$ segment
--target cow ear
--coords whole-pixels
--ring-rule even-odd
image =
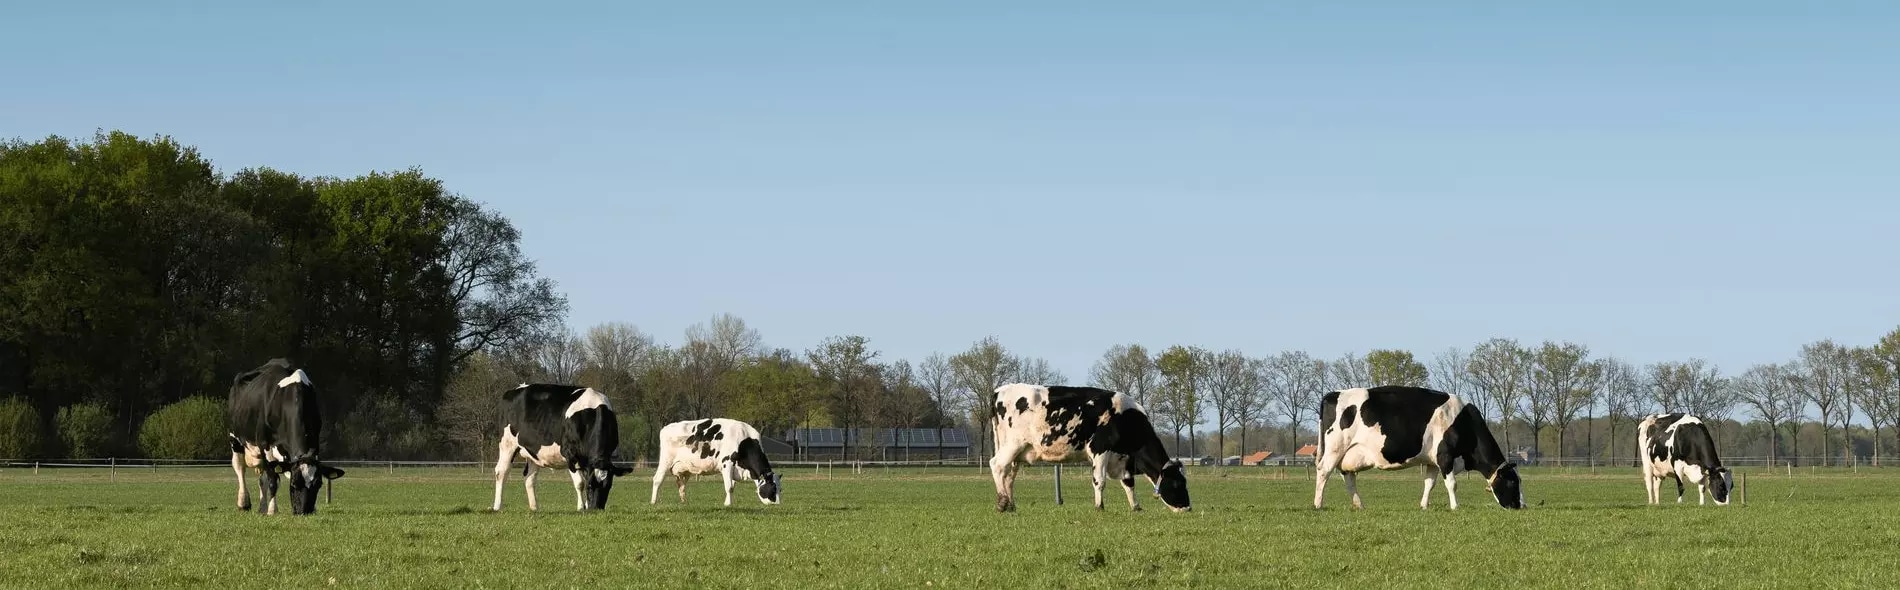
[[[320,466],[319,468],[321,476],[326,479],[331,480],[337,479],[343,477],[346,471],[338,468],[327,466]]]

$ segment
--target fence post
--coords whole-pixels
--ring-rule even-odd
[[[386,473],[393,476],[393,470],[394,464],[393,460],[388,462],[388,465]]]
[[[39,470],[40,466],[39,462],[36,461],[34,464],[34,475],[39,475]]]
[[[1744,472],[1739,474],[1741,478],[1740,482],[1741,494],[1741,503],[1745,506],[1747,503],[1747,496],[1746,473]]]
[[[110,481],[116,483],[116,457],[110,459]]]
[[[1054,466],[1054,479],[1055,505],[1063,505],[1061,472],[1062,466],[1058,464]]]

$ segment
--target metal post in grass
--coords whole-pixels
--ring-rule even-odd
[[[1747,496],[1746,473],[1744,472],[1739,474],[1740,478],[1739,484],[1741,495],[1741,502],[1744,507],[1747,503]]]
[[[110,481],[116,483],[116,458],[110,458]]]
[[[1054,479],[1055,505],[1063,505],[1061,470],[1062,466],[1058,464],[1054,466]]]

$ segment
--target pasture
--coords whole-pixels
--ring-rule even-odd
[[[113,482],[104,470],[0,469],[0,584],[7,587],[434,588],[552,587],[795,588],[1406,587],[1411,588],[1892,587],[1900,538],[1900,470],[1747,471],[1748,505],[1726,507],[1683,505],[1647,506],[1635,469],[1525,470],[1528,511],[1499,510],[1474,475],[1462,478],[1459,512],[1446,512],[1440,488],[1429,513],[1418,510],[1419,471],[1363,474],[1359,482],[1368,510],[1354,513],[1336,475],[1323,512],[1311,509],[1312,480],[1307,469],[1190,468],[1194,512],[1173,514],[1140,488],[1144,511],[1130,514],[1119,490],[1109,488],[1107,511],[1093,510],[1084,468],[1065,468],[1064,505],[1055,506],[1047,466],[1028,467],[1018,484],[1018,513],[997,514],[989,477],[977,467],[818,472],[809,467],[785,469],[784,506],[761,507],[747,482],[735,490],[735,506],[723,509],[716,479],[689,485],[689,505],[680,506],[668,481],[658,506],[647,505],[651,471],[619,479],[604,513],[575,514],[573,490],[564,474],[544,473],[537,488],[542,512],[527,512],[516,464],[500,514],[488,512],[493,479],[474,468],[352,468],[314,518],[236,512],[231,472],[214,468],[121,469]]]

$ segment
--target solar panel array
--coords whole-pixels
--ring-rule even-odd
[[[849,438],[852,444],[857,445],[867,437],[872,437],[872,446],[893,447],[927,447],[934,448],[940,446],[948,448],[967,448],[970,444],[967,434],[960,429],[896,428],[881,428],[877,429],[853,429]],[[845,430],[840,428],[794,428],[787,431],[786,440],[799,442],[802,446],[810,448],[842,448],[847,440]]]

